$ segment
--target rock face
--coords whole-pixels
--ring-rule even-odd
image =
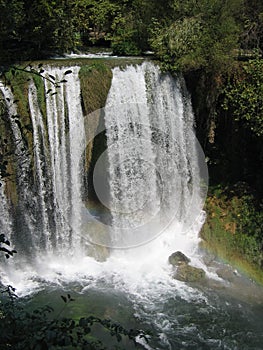
[[[180,251],[177,251],[169,256],[168,260],[171,265],[175,268],[176,268],[175,274],[172,276],[176,279],[185,282],[198,282],[204,279],[205,277],[205,272],[203,269],[199,268],[189,265],[190,259]]]
[[[190,260],[186,255],[185,256],[182,252],[179,251],[175,252],[169,256],[168,260],[171,265],[176,266],[187,264],[191,261]]]
[[[185,264],[183,265],[178,266],[176,273],[174,276],[177,279],[184,282],[198,282],[204,279],[205,277],[205,271],[202,269]]]

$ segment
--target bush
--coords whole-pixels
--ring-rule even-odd
[[[253,194],[243,189],[239,191],[238,188],[243,184],[237,184],[237,186],[222,188],[218,186],[210,189],[205,208],[207,212],[207,220],[201,232],[201,236],[210,248],[223,258],[227,260],[235,265],[244,262],[249,264],[262,271],[263,265],[263,215],[262,206]]]

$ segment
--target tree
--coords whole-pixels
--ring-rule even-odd
[[[152,30],[152,35],[150,41],[153,49],[164,64],[165,69],[180,71],[203,69],[208,70],[219,70],[226,69],[234,58],[234,49],[238,48],[239,31],[240,31],[238,19],[242,9],[242,0],[234,0],[230,1],[216,0],[209,2],[202,0],[197,2],[193,0],[184,1],[176,0],[172,4],[173,14],[168,20],[167,25],[163,26],[162,22],[156,22]]]
[[[235,74],[233,74],[229,77],[226,85],[223,91],[224,97],[223,108],[231,113],[235,120],[243,123],[252,133],[258,137],[263,136],[263,60],[259,57],[256,59],[250,60],[239,66],[239,68],[235,70]]]
[[[13,62],[15,56],[17,52],[17,47],[21,39],[20,33],[21,29],[24,25],[26,20],[22,0],[0,0],[0,12],[1,16],[0,25],[0,66],[9,62]]]
[[[263,50],[263,4],[261,0],[244,0],[244,6],[243,25],[241,37],[241,48],[247,50],[256,49],[262,52]]]

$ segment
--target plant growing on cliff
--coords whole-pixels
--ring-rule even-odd
[[[207,220],[201,231],[201,236],[204,240],[204,245],[208,247],[218,255],[235,265],[241,266],[252,275],[257,276],[259,281],[263,282],[262,276],[263,260],[263,234],[262,230],[263,224],[263,220],[262,203],[250,192],[250,188],[244,183],[238,183],[234,186],[222,188],[221,186],[211,187],[207,199],[205,207],[207,214]]]
[[[256,59],[253,59],[240,65],[236,71],[229,78],[226,86],[223,91],[224,97],[223,108],[232,114],[236,121],[242,122],[247,127],[251,130],[254,135],[259,136],[263,136],[263,61],[261,57],[257,57]]]

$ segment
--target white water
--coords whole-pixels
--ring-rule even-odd
[[[78,67],[71,68],[72,73],[66,77],[68,82],[62,85],[56,94],[48,94],[46,101],[47,119],[44,118],[38,105],[36,89],[32,81],[29,86],[29,103],[33,129],[34,151],[34,172],[40,220],[42,225],[41,232],[32,232],[32,239],[36,249],[36,254],[33,265],[24,264],[23,269],[10,272],[5,278],[7,282],[15,285],[22,294],[41,287],[43,281],[60,283],[77,280],[83,284],[96,285],[102,278],[124,290],[143,299],[150,292],[152,298],[174,287],[186,297],[191,295],[191,290],[182,283],[171,278],[172,269],[167,263],[168,255],[179,249],[192,258],[192,263],[197,266],[203,266],[198,255],[198,233],[203,222],[202,206],[205,194],[200,190],[200,176],[197,145],[193,131],[193,117],[188,96],[180,79],[175,80],[168,75],[162,75],[157,67],[148,62],[136,67],[130,66],[123,70],[117,68],[113,69],[113,80],[104,111],[107,140],[107,149],[98,161],[95,171],[99,169],[100,163],[109,164],[107,171],[110,192],[105,193],[101,183],[95,176],[94,185],[98,195],[102,202],[111,209],[112,220],[107,230],[110,238],[96,237],[96,243],[109,246],[109,256],[105,262],[99,262],[84,254],[85,238],[90,233],[82,231],[83,211],[87,212],[81,198],[82,186],[82,159],[85,148],[84,118],[81,110],[80,87],[78,76]],[[63,80],[65,68],[55,68],[47,67],[47,73],[59,80]],[[53,86],[45,81],[46,92]],[[95,220],[98,226],[105,225]]]
[[[198,153],[202,156],[193,132],[193,114],[189,105],[189,96],[183,96],[184,90],[179,80],[175,81],[168,75],[162,76],[158,67],[148,63],[138,66],[130,66],[124,71],[118,68],[114,68],[112,84],[108,97],[105,109],[105,122],[107,133],[107,157],[109,161],[109,174],[110,198],[108,203],[105,199],[104,204],[110,208],[113,216],[112,225],[111,243],[113,247],[134,247],[147,242],[155,238],[171,225],[175,225],[174,234],[171,234],[171,240],[177,235],[183,234],[185,243],[192,240],[191,227],[196,220],[201,211],[204,198],[200,184],[201,180],[198,159]],[[100,195],[103,188],[101,182],[96,183]],[[194,234],[196,241],[197,246],[198,235],[195,229]],[[104,200],[103,193],[99,197]]]
[[[6,197],[5,192],[5,183],[0,177],[0,222],[1,232],[3,235],[4,233],[6,237],[12,237],[13,230],[12,225],[12,221],[10,217],[9,211],[6,209],[9,208],[9,204]]]
[[[35,173],[36,178],[35,181],[37,185],[38,198],[40,214],[41,226],[41,232],[44,234],[40,234],[40,232],[36,232],[34,239],[36,249],[41,245],[45,246],[45,250],[50,251],[52,246],[51,239],[51,231],[49,222],[48,211],[47,205],[48,207],[46,192],[46,176],[44,167],[45,165],[45,159],[48,159],[48,152],[45,137],[45,127],[43,121],[43,117],[40,110],[37,99],[37,90],[35,86],[31,80],[29,87],[28,96],[29,107],[31,112],[31,117],[33,132],[33,139],[34,147]]]
[[[28,174],[30,167],[30,160],[27,151],[18,122],[19,120],[16,103],[10,87],[0,84],[0,88],[3,97],[6,103],[8,113],[13,136],[11,141],[15,146],[14,150],[13,157],[16,163],[16,173],[17,171],[16,181],[14,178],[14,174],[11,174],[11,181],[15,181],[19,193],[21,198],[17,206],[18,210],[24,213],[23,218],[23,223],[26,228],[30,231],[30,234],[34,235],[34,224],[35,220],[33,212],[34,207],[35,203],[35,199],[32,195],[29,190],[30,186],[30,182],[28,180]],[[10,225],[13,226],[12,217],[13,214],[9,213],[10,206],[8,204],[4,212],[1,212],[1,216],[9,218]],[[15,241],[15,233],[12,229],[12,234],[10,231],[9,233],[4,231],[4,234],[7,234],[9,239]],[[9,203],[8,199],[3,199],[3,203]],[[4,195],[4,189],[1,195]]]

